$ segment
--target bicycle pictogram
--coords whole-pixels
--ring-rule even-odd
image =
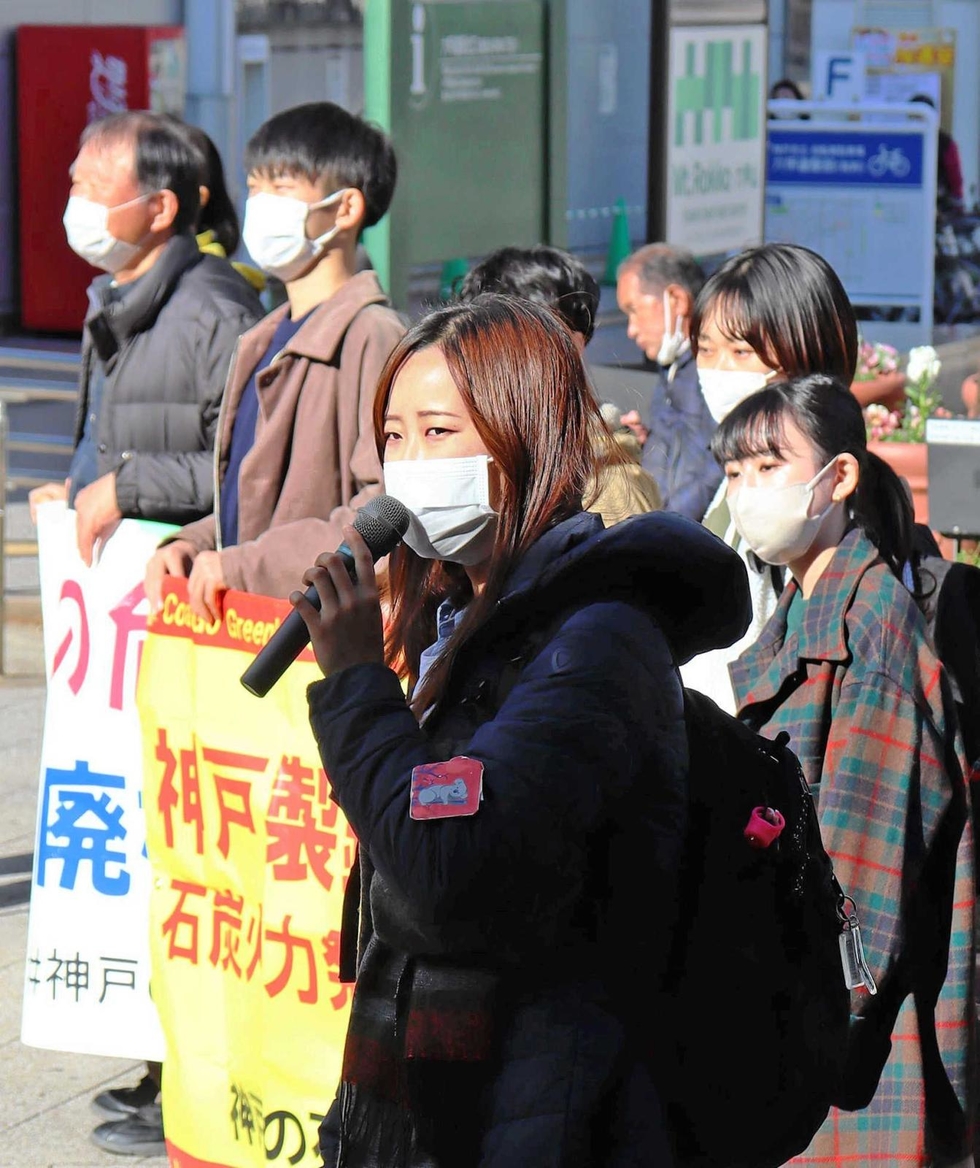
[[[885,143],[881,143],[876,154],[869,157],[867,161],[867,171],[875,177],[883,177],[889,174],[897,178],[907,177],[911,169],[911,162],[900,147],[888,148]]]

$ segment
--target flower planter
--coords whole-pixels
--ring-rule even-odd
[[[969,376],[963,381],[961,389],[961,396],[968,418],[980,418],[980,376],[975,374]]]
[[[867,442],[867,449],[880,457],[892,467],[898,475],[907,481],[912,491],[916,522],[928,524],[928,493],[927,448],[925,443],[905,442],[892,442],[873,440]]]
[[[899,409],[904,402],[906,379],[902,372],[894,372],[863,380],[856,380],[851,383],[851,391],[858,400],[863,408],[871,404],[881,404],[891,409]]]

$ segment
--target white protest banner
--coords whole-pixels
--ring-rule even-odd
[[[164,1056],[163,1036],[149,990],[149,914],[150,870],[145,851],[145,823],[142,808],[143,743],[134,693],[148,614],[142,582],[146,561],[169,526],[125,519],[102,547],[98,561],[89,569],[77,555],[74,514],[61,503],[47,503],[39,509],[38,532],[45,666],[48,687],[41,758],[34,871],[29,921],[21,1037],[24,1044],[58,1050],[158,1060]]]

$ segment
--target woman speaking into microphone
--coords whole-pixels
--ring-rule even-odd
[[[686,748],[682,693],[674,662],[739,636],[748,616],[744,571],[734,554],[705,530],[677,516],[645,515],[608,529],[582,508],[601,419],[572,337],[547,311],[511,298],[484,296],[424,318],[395,348],[380,379],[375,409],[376,436],[384,461],[386,490],[414,513],[404,543],[389,556],[386,634],[371,554],[353,527],[344,532],[356,561],[356,583],[337,555],[322,555],[304,577],[320,594],[320,612],[294,592],[324,677],[308,690],[312,726],[337,799],[359,839],[360,915],[356,982],[338,1096],[321,1130],[321,1152],[330,1168],[524,1168],[671,1163],[649,1062],[658,1042],[654,988],[665,951],[684,821]]]

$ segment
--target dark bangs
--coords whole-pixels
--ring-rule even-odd
[[[714,317],[725,336],[746,341],[766,364],[791,378],[820,371],[851,382],[857,359],[857,327],[852,306],[837,275],[822,257],[806,248],[787,244],[766,244],[732,257],[710,277],[698,297],[692,317],[692,347],[696,357],[698,336],[707,318]]]
[[[693,351],[697,356],[697,343],[700,332],[709,318],[713,318],[715,325],[726,339],[734,342],[743,341],[771,368],[781,368],[780,356],[774,350],[766,334],[763,323],[766,315],[764,306],[758,305],[747,282],[740,282],[736,278],[726,290],[716,290],[715,295],[711,295],[708,283],[696,302],[692,315],[691,342]]]
[[[779,386],[771,386],[751,395],[732,410],[718,427],[711,440],[710,451],[720,466],[730,461],[736,461],[768,454],[775,458],[782,458],[786,448],[785,421],[787,415],[792,416],[792,410]]]

